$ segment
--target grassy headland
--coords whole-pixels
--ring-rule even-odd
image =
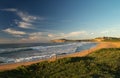
[[[30,65],[31,66],[22,66],[15,69],[6,71],[0,72],[0,78],[120,78],[120,48],[110,48],[106,49],[101,49],[86,56],[82,57],[72,57],[60,59],[56,61],[52,62],[48,62],[48,61],[38,63]]]
[[[68,42],[120,42],[120,38],[114,37],[96,37],[98,38],[91,39],[87,39],[75,40],[63,39],[59,39],[51,40],[51,42],[59,43]]]

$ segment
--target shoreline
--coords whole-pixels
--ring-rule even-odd
[[[58,59],[70,57],[82,57],[87,55],[97,50],[104,48],[120,48],[120,42],[98,42],[98,44],[94,47],[87,50],[85,50],[78,52],[69,54],[56,57],[54,57],[47,59],[35,60],[37,61],[23,62],[18,63],[6,64],[0,65],[0,71],[9,70],[14,69],[22,65],[26,66],[36,63],[46,61],[54,61]]]

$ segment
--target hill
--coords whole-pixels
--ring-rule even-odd
[[[56,61],[52,62],[48,62],[48,61],[38,63],[30,65],[31,66],[22,66],[17,68],[13,70],[6,71],[0,72],[0,78],[120,78],[120,60],[120,48],[109,48],[107,49],[102,49],[92,53],[87,56],[83,57],[75,57],[60,59]]]
[[[51,42],[57,43],[70,42],[86,42],[93,41],[93,39],[87,39],[79,40],[75,40],[63,39],[54,39],[56,40],[51,40]]]
[[[59,39],[51,40],[51,42],[57,43],[70,42],[96,42],[107,41],[111,41],[109,42],[113,41],[111,42],[120,41],[120,38],[114,37],[96,37],[98,38],[91,39],[87,39],[75,40],[62,39]]]
[[[99,38],[95,38],[94,40],[99,41],[113,41],[111,42],[116,41],[120,41],[120,38],[114,37],[97,37]]]

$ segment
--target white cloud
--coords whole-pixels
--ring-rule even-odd
[[[119,30],[110,29],[109,30],[105,30],[99,33],[106,35],[109,34],[117,33],[118,31]]]
[[[50,40],[48,36],[47,37],[47,32],[36,32],[34,33],[29,33],[27,38],[23,38],[19,41],[22,42],[46,42]]]
[[[89,34],[94,35],[96,33],[91,33]]]
[[[78,37],[82,35],[86,35],[88,33],[85,31],[74,31],[76,32],[65,33],[53,34],[48,34],[48,36],[54,38],[54,39],[65,38],[69,38]]]
[[[25,22],[32,22],[38,18],[34,16],[32,16],[26,13],[21,11],[17,11],[17,15]]]
[[[9,28],[4,30],[3,31],[9,34],[11,34],[16,37],[23,37],[21,36],[26,34],[26,33],[22,31],[19,31]]]
[[[105,34],[111,32],[107,30],[105,31],[100,32],[103,34]]]
[[[18,10],[14,8],[8,8],[6,9],[0,9],[1,11],[5,11],[16,12]]]
[[[20,21],[16,24],[21,28],[33,28],[32,23],[33,22],[38,19],[37,18],[36,16],[33,16],[21,11],[18,11],[16,12],[19,17],[20,17],[22,21]]]
[[[33,32],[35,33],[31,33],[28,35],[33,36],[40,36],[44,34],[46,32]]]
[[[19,31],[9,28],[4,30],[3,31],[9,34],[11,34],[16,37],[20,39],[16,39],[15,42],[24,43],[28,43],[32,42],[30,43],[35,42],[49,42],[50,40],[57,39],[65,38],[68,39],[80,39],[80,37],[85,35],[87,32],[85,31],[78,31],[67,33],[56,33],[44,32],[40,32],[28,33],[21,31]],[[11,40],[7,41],[10,42],[10,41]],[[2,39],[1,41],[3,41]]]
[[[34,27],[32,26],[33,24],[31,23],[36,22],[34,21],[38,19],[42,20],[42,17],[41,19],[39,18],[41,17],[38,17],[30,15],[26,12],[24,12],[14,8],[8,8],[6,9],[0,9],[1,11],[5,11],[17,13],[15,14],[22,20],[17,21],[19,20],[16,21],[15,19],[15,24],[17,24],[19,26],[17,27],[24,28],[26,29],[27,27],[27,29],[32,28]]]
[[[85,31],[76,31],[78,32],[73,32],[66,34],[67,37],[78,36],[82,34],[85,34],[87,32]]]
[[[48,34],[48,37],[52,38],[56,36],[53,34]]]
[[[31,23],[23,22],[18,22],[19,27],[24,28],[32,28],[32,24]]]
[[[29,37],[27,38],[23,38],[22,41],[26,41],[33,42],[33,41],[37,42],[38,40],[38,42],[45,41],[49,41],[53,39],[67,38],[71,38],[78,37],[82,35],[88,33],[85,31],[78,31],[76,32],[71,32],[66,34],[64,33],[55,33],[57,34],[53,33],[45,32],[41,32],[29,33]]]

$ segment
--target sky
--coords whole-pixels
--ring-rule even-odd
[[[61,38],[77,40],[75,39],[91,39],[93,38],[106,36],[113,37],[120,37],[120,11],[120,0],[10,0],[0,0],[0,43],[29,43],[48,42],[54,39],[61,39]]]

